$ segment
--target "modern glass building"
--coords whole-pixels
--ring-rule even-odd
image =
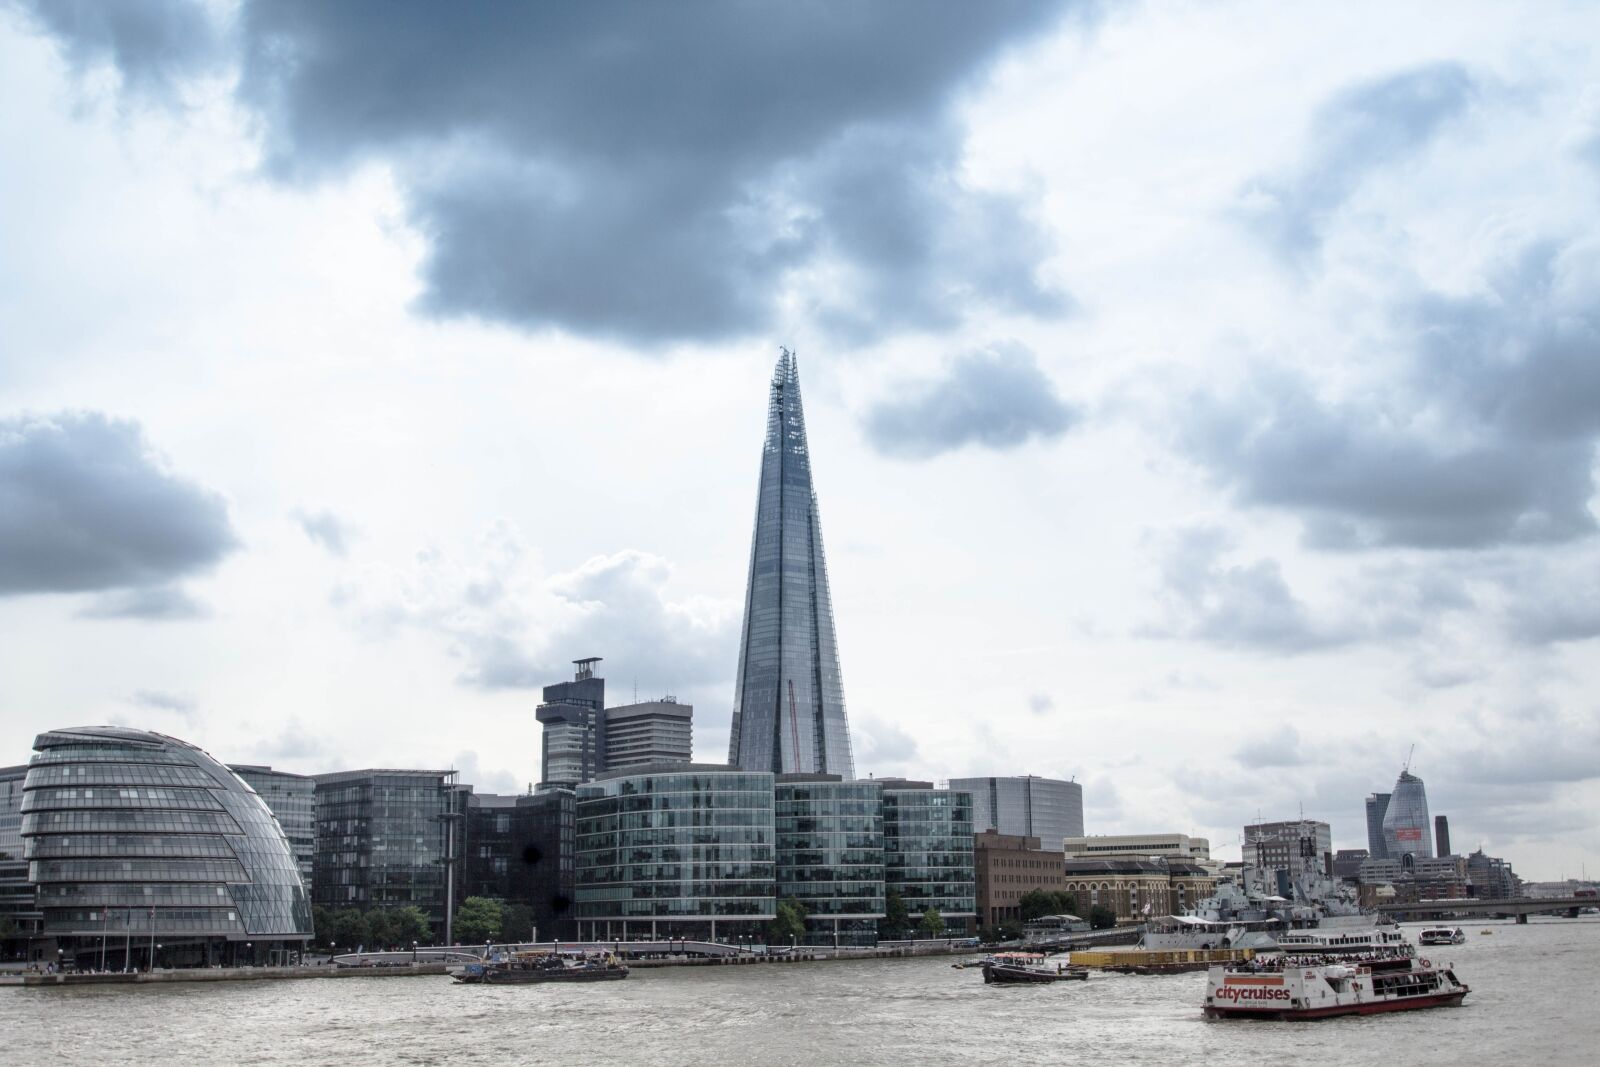
[[[824,552],[795,357],[784,348],[772,379],[741,639],[730,744],[729,764],[751,771],[782,773],[831,773],[848,780],[855,777]]]
[[[316,905],[334,909],[415,906],[425,913],[438,936],[447,935],[447,915],[452,909],[454,864],[460,854],[461,828],[470,787],[457,787],[454,770],[367,769],[314,776],[316,807],[316,845],[312,899]]]
[[[469,797],[465,829],[465,854],[462,864],[462,883],[457,899],[481,896],[529,907],[539,939],[572,939],[577,935],[573,915],[575,824],[575,793],[566,789],[552,789],[530,795],[508,796],[475,793]],[[506,940],[534,940],[535,929],[502,931]]]
[[[952,935],[968,931],[976,915],[972,794],[963,791],[886,785],[883,789],[883,814],[886,892],[897,892],[913,922],[931,906],[939,912]]]
[[[989,830],[1005,835],[1038,838],[1043,848],[1060,851],[1064,838],[1083,836],[1083,798],[1081,785],[1076,782],[1025,776],[960,778],[949,780],[950,789],[971,792],[973,799],[973,824],[977,832]]]
[[[37,958],[41,946],[34,944],[41,918],[37,908],[21,835],[21,808],[27,765],[0,768],[0,961]]]
[[[832,775],[787,775],[778,777],[775,787],[776,873],[778,899],[795,899],[807,910],[807,942],[814,944],[875,944],[877,937],[877,920],[885,914],[883,803],[881,787],[874,781],[843,781]]]
[[[598,656],[575,660],[575,676],[573,680],[543,687],[543,701],[536,710],[537,721],[542,725],[540,788],[571,788],[593,779],[600,769],[604,742],[605,680],[595,675],[595,664],[601,661]]]
[[[310,776],[278,771],[266,766],[246,765],[229,765],[230,769],[256,791],[278,820],[293,851],[305,885],[309,888],[313,881],[313,861],[315,850],[315,822],[314,818],[315,782]]]
[[[1388,857],[1383,830],[1383,823],[1391,797],[1390,793],[1374,793],[1367,796],[1365,803],[1369,859],[1383,859]]]
[[[1406,855],[1427,858],[1433,856],[1430,819],[1423,780],[1403,769],[1390,797],[1382,822],[1385,852],[1385,858],[1398,859]]]
[[[764,923],[775,916],[774,779],[770,773],[750,772],[722,765],[666,763],[618,772],[577,788],[575,906],[579,938],[658,937],[713,939],[760,935]]]
[[[155,733],[109,726],[51,731],[38,736],[23,788],[21,833],[44,929],[81,968],[271,961],[302,947],[312,933],[310,905],[291,848],[275,817],[260,797],[224,766],[193,745]]]

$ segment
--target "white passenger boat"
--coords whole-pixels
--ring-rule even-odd
[[[1466,937],[1463,930],[1458,927],[1433,927],[1422,930],[1418,935],[1418,944],[1425,946],[1448,945],[1459,945],[1465,943]]]
[[[1260,960],[1210,969],[1204,1011],[1210,1018],[1315,1019],[1354,1014],[1369,1014],[1458,1005],[1470,990],[1456,978],[1451,964],[1436,963],[1400,950],[1336,962],[1320,957],[1287,956],[1264,965]]]
[[[1398,926],[1390,924],[1379,926],[1339,926],[1289,931],[1278,936],[1278,946],[1283,952],[1293,955],[1344,955],[1393,950],[1409,951],[1410,947]]]

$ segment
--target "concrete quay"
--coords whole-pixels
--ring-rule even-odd
[[[334,966],[191,968],[160,969],[146,972],[68,972],[52,974],[15,973],[0,975],[0,986],[44,987],[120,985],[138,985],[156,983],[247,981],[366,977],[401,977],[448,974],[448,965],[441,963],[407,963],[403,965],[369,966]]]

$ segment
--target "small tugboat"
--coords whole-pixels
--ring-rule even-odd
[[[1209,973],[1204,1012],[1208,1018],[1312,1019],[1458,1005],[1470,990],[1457,979],[1450,964],[1435,964],[1406,950],[1388,950],[1336,962],[1322,956],[1292,957],[1213,968]]]
[[[1462,928],[1438,927],[1423,929],[1418,935],[1418,944],[1425,946],[1448,945],[1457,945],[1464,944],[1467,939]]]
[[[611,953],[568,956],[547,952],[528,952],[493,958],[485,962],[468,964],[453,976],[458,982],[472,984],[523,984],[549,982],[587,982],[625,979],[630,971]]]
[[[983,960],[982,969],[985,982],[1003,984],[1028,984],[1049,983],[1067,980],[1086,980],[1089,975],[1087,969],[1059,963],[1052,966],[1046,963],[1044,954],[1020,952],[1002,952]]]

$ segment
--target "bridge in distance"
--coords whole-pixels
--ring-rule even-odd
[[[1535,914],[1564,914],[1570,917],[1578,917],[1581,908],[1600,906],[1600,899],[1592,897],[1538,898],[1517,897],[1513,898],[1481,899],[1474,898],[1434,900],[1380,905],[1377,910],[1391,917],[1413,919],[1443,918],[1453,916],[1486,916],[1515,917],[1518,922],[1526,922],[1527,916]]]

